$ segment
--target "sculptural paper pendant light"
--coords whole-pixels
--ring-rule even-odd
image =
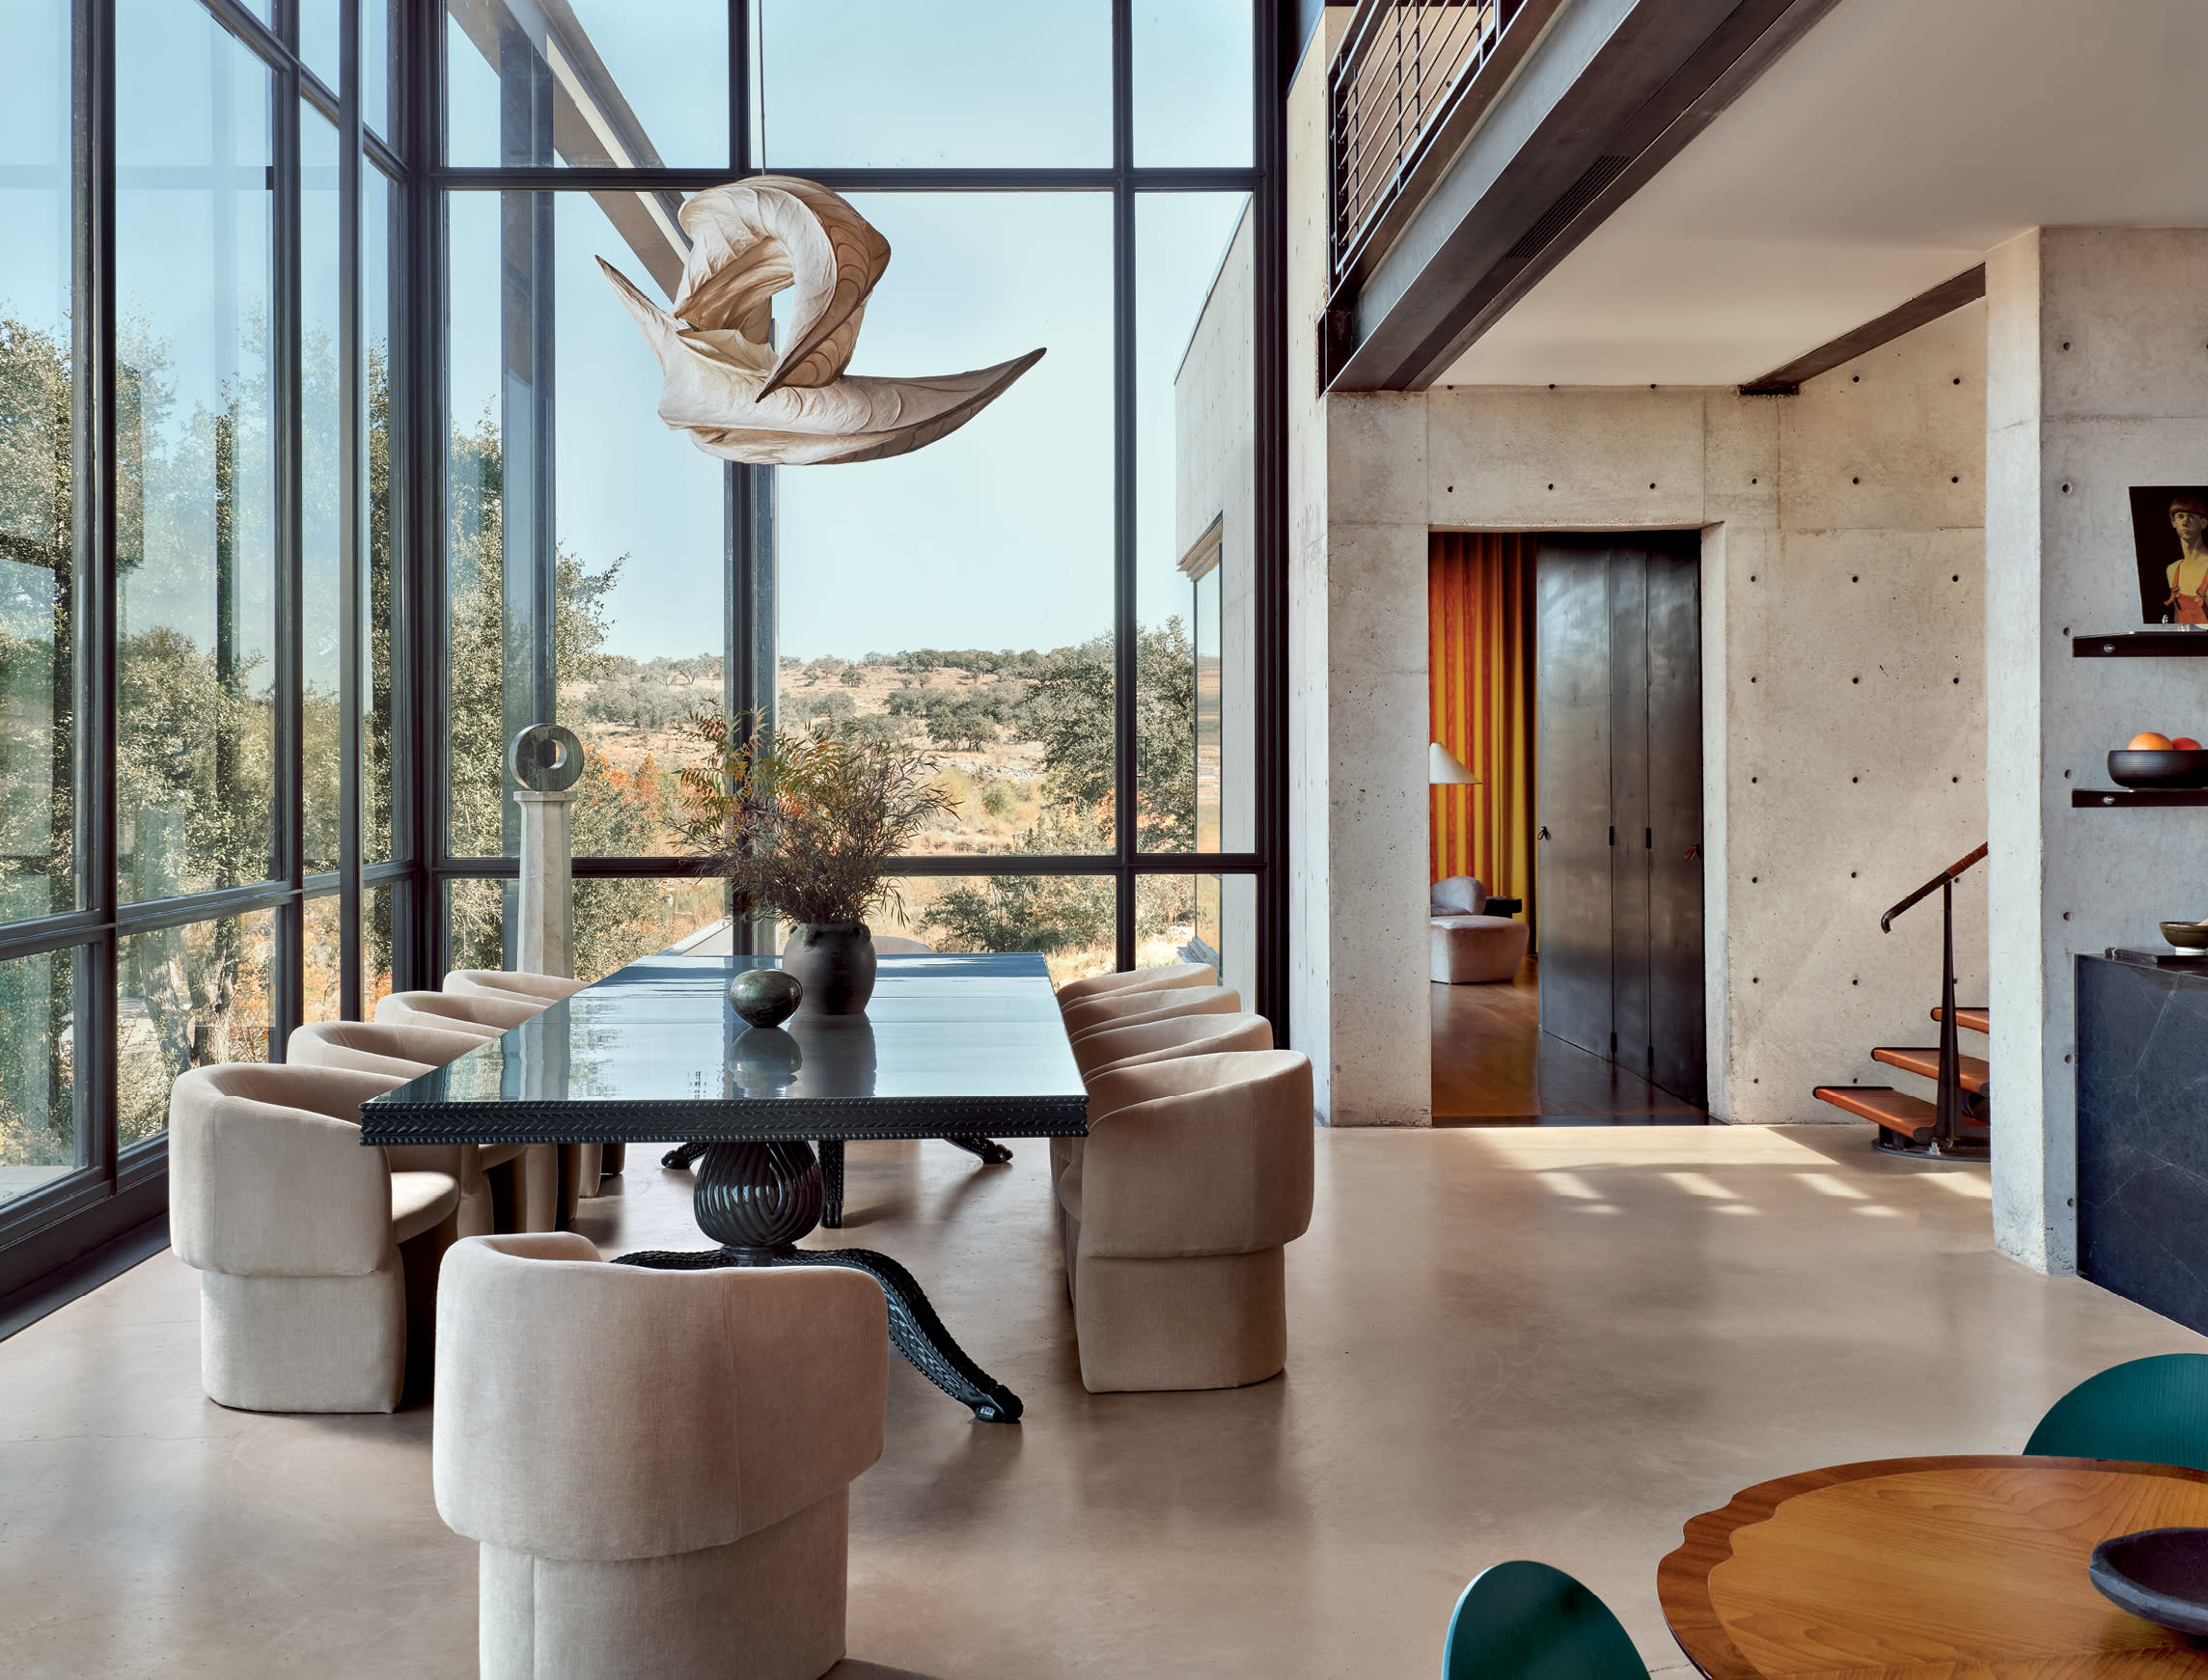
[[[751,464],[812,464],[876,459],[911,452],[956,430],[1042,357],[1042,348],[985,369],[943,376],[881,378],[846,374],[868,297],[890,262],[889,242],[835,192],[799,178],[762,175],[699,193],[683,204],[678,221],[693,241],[672,311],[662,309],[601,257],[598,264],[642,330],[664,371],[658,416],[710,455]],[[778,353],[771,341],[771,299],[786,289],[793,290],[785,345]]]
[[[1429,754],[1429,784],[1437,785],[1480,785],[1480,779],[1438,742],[1431,742]]]

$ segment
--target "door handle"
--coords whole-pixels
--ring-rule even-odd
[[[1550,833],[1548,828],[1544,825],[1539,828],[1536,839],[1540,840],[1545,840],[1550,839]]]
[[[1699,848],[1698,843],[1691,845],[1683,857],[1683,862],[1693,862],[1698,860]]]

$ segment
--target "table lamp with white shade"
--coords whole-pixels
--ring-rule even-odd
[[[1439,742],[1431,742],[1429,756],[1429,784],[1437,785],[1481,785],[1480,779]]]

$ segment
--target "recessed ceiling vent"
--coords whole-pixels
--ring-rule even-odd
[[[1508,260],[1521,262],[1530,261],[1546,247],[1621,174],[1632,161],[1630,154],[1601,154],[1561,198],[1538,220],[1507,254]]]

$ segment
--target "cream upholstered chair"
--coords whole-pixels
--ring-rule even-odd
[[[394,1170],[436,1170],[453,1175],[461,1187],[456,1229],[461,1236],[486,1234],[499,1227],[491,1173],[504,1170],[505,1229],[548,1230],[555,1228],[558,1211],[559,1167],[557,1144],[388,1145],[385,1152]],[[465,1033],[382,1023],[325,1022],[304,1024],[293,1032],[286,1047],[290,1064],[346,1067],[409,1081],[454,1060],[483,1041]]]
[[[1200,1013],[1145,1021],[1139,1025],[1104,1028],[1089,1033],[1072,1046],[1086,1087],[1096,1075],[1128,1066],[1187,1056],[1273,1049],[1272,1024],[1262,1015]],[[1083,1138],[1056,1137],[1049,1140],[1054,1205],[1057,1182],[1067,1165],[1081,1154]]]
[[[1264,1016],[1252,1013],[1219,1013],[1201,1012],[1144,1021],[1134,1025],[1103,1027],[1085,1033],[1073,1047],[1085,1082],[1102,1073],[1129,1065],[1194,1055],[1274,1049],[1271,1023]]]
[[[459,970],[447,973],[442,988],[447,994],[505,997],[512,1001],[531,1002],[541,1007],[584,990],[590,982],[563,977],[504,971]]]
[[[391,993],[377,1003],[376,1019],[381,1024],[424,1026],[472,1033],[492,1039],[540,1014],[549,1005],[549,1000],[503,998],[427,991]],[[561,1182],[558,1218],[563,1225],[573,1218],[579,1199],[597,1196],[602,1169],[602,1145],[593,1143],[556,1145],[561,1152]]]
[[[546,1005],[543,1002],[459,996],[436,991],[402,991],[387,995],[376,1003],[376,1020],[380,1023],[471,1033],[480,1038],[494,1038],[537,1016]]]
[[[361,1145],[357,1118],[361,1102],[400,1083],[391,1076],[345,1068],[235,1063],[189,1069],[171,1088],[169,1153],[171,1243],[179,1260],[200,1272],[203,1386],[218,1404],[259,1412],[392,1412],[401,1400],[410,1340],[427,1372],[438,1259],[454,1237],[460,1185],[443,1170],[392,1170],[382,1150]]]
[[[1286,1359],[1283,1246],[1307,1229],[1312,1202],[1313,1115],[1310,1063],[1298,1052],[1269,1051],[1177,1058],[1096,1077],[1090,1088],[1089,1137],[1059,1181],[1082,1379],[1090,1391],[1228,1388],[1261,1381],[1281,1371]]]
[[[436,1506],[449,1527],[480,1544],[480,1671],[484,1680],[650,1680],[663,1676],[741,1676],[745,1680],[815,1680],[843,1656],[849,1483],[881,1455],[888,1342],[883,1292],[866,1275],[835,1268],[662,1271],[601,1263],[588,1239],[568,1233],[470,1239],[447,1256],[437,1318],[440,1374],[431,1450]]]
[[[1150,991],[1184,987],[1219,985],[1219,976],[1211,964],[1184,963],[1098,975],[1071,980],[1058,988],[1056,996],[1062,1010],[1091,999],[1122,991]]]
[[[1242,1013],[1242,1000],[1233,988],[1219,986],[1175,987],[1162,992],[1121,992],[1085,1001],[1064,1010],[1063,1023],[1070,1040],[1077,1046],[1083,1037],[1102,1030],[1200,1014]]]
[[[584,990],[591,982],[561,977],[507,971],[450,970],[442,982],[445,995],[528,1005],[535,1013]],[[594,1197],[599,1193],[601,1176],[620,1173],[625,1167],[625,1142],[562,1145],[566,1172],[573,1185],[573,1194],[566,1198],[567,1216],[572,1217],[574,1197]]]

